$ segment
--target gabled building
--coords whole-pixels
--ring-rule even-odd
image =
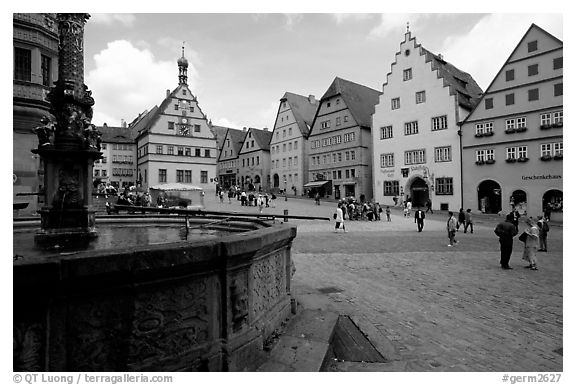
[[[268,191],[270,188],[270,141],[272,134],[267,128],[262,130],[254,128],[248,128],[244,139],[238,153],[238,174],[235,179],[240,182],[240,187],[247,191]]]
[[[373,174],[375,199],[385,205],[392,205],[410,199],[414,206],[424,206],[430,199],[433,209],[458,211],[462,206],[461,197],[461,165],[459,123],[464,120],[480,99],[482,91],[471,76],[448,62],[440,55],[433,54],[418,43],[408,30],[383,85],[383,92],[375,109],[372,134],[374,167]]]
[[[119,127],[115,127],[105,124],[97,129],[102,133],[101,143],[102,158],[94,162],[93,173],[94,180],[99,180],[105,183],[109,183],[117,188],[123,188],[137,185],[136,155],[135,132],[124,124]]]
[[[308,153],[307,138],[317,109],[319,104],[313,95],[307,97],[293,93],[287,92],[281,98],[270,144],[272,187],[275,191],[287,189],[288,194],[299,195],[303,193],[303,186],[308,180]]]
[[[552,210],[552,219],[562,220],[563,196],[563,42],[536,25],[532,24],[488,87],[481,101],[464,122],[462,126],[464,205],[478,212],[491,213],[508,212],[513,208],[530,216],[540,216],[548,204]]]
[[[222,147],[228,128],[226,127],[213,125],[210,119],[208,125],[210,129],[216,140],[216,176],[220,175],[218,160],[220,157],[220,151]],[[218,178],[216,178],[216,182],[218,183]]]
[[[221,187],[226,188],[241,184],[238,176],[240,172],[239,167],[239,153],[244,141],[247,132],[230,128],[228,128],[225,135],[219,152],[218,165],[218,181]]]
[[[372,199],[372,138],[371,134],[372,124],[371,118],[381,93],[368,87],[336,77],[320,101],[308,139],[308,182],[303,186],[312,196],[316,191],[322,196],[330,196],[336,199],[352,196],[359,200],[363,197],[367,200]]]
[[[215,136],[210,129],[206,116],[200,108],[197,99],[190,90],[187,84],[187,72],[188,62],[182,52],[182,57],[178,59],[179,77],[179,86],[171,92],[167,90],[166,97],[159,106],[155,106],[149,112],[138,117],[131,125],[132,129],[136,131],[138,180],[144,188],[154,185],[165,183],[181,183],[194,185],[209,190],[215,191],[217,149]]]

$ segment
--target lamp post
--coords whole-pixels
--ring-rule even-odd
[[[285,187],[284,191],[285,197],[285,201],[287,201],[287,183],[286,176],[284,176],[284,183]]]

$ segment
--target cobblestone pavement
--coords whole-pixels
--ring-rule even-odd
[[[302,299],[305,305],[352,315],[371,328],[370,339],[380,339],[393,346],[393,361],[402,363],[402,371],[522,371],[563,371],[563,269],[562,226],[553,226],[549,235],[549,253],[538,253],[538,271],[524,270],[525,262],[521,260],[521,242],[516,241],[511,261],[512,270],[502,270],[499,265],[499,244],[493,230],[498,220],[489,216],[476,218],[475,234],[457,233],[458,245],[448,248],[445,228],[446,213],[428,214],[423,233],[418,233],[413,218],[404,218],[399,210],[394,210],[391,222],[346,222],[347,233],[333,233],[334,222],[290,220],[289,225],[298,225],[298,233],[292,248],[296,272],[293,279],[293,287],[297,297]],[[289,202],[278,201],[276,209],[268,208],[269,212],[287,210],[294,215],[331,216],[335,206],[334,202],[316,206],[310,201],[289,198]],[[347,370],[395,371],[394,366],[376,365],[371,368],[365,364]],[[258,212],[255,207],[241,207],[235,201],[229,206],[236,210]],[[207,210],[228,206],[207,198]]]

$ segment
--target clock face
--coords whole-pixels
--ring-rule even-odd
[[[180,127],[180,131],[181,135],[188,135],[189,133],[189,127],[185,125],[183,125]]]
[[[187,119],[186,118],[182,118],[182,123],[186,124],[187,123]]]

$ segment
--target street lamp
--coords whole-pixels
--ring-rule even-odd
[[[287,201],[287,182],[285,174],[284,177],[284,183],[285,187],[284,191],[285,197],[285,201]]]

